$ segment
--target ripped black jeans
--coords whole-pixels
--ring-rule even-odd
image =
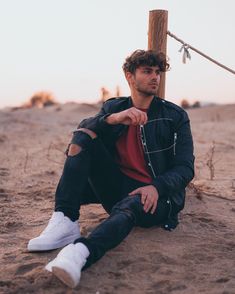
[[[137,188],[148,185],[128,177],[122,173],[105,147],[99,138],[91,139],[87,134],[80,132],[75,132],[71,143],[79,144],[83,150],[75,156],[67,156],[65,163],[63,172],[56,190],[55,207],[55,211],[61,211],[73,221],[79,218],[79,209],[82,204],[95,203],[101,203],[105,210],[109,213],[109,217],[103,222],[86,238],[78,238],[75,243],[80,242],[84,243],[88,248],[90,252],[85,268],[101,258],[107,251],[115,247],[127,236],[134,226],[150,227],[156,225],[160,225],[167,219],[170,208],[167,199],[159,199],[157,208],[154,214],[144,212],[140,197],[140,195],[132,196],[127,196],[130,192]]]

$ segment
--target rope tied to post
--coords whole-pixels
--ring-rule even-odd
[[[184,50],[183,55],[183,61],[184,65],[186,62],[186,58],[191,59],[191,54],[190,56],[189,49],[190,49],[194,51],[212,62],[230,72],[233,74],[235,74],[235,70],[232,69],[226,66],[221,63],[220,63],[214,59],[213,59],[209,56],[203,53],[197,49],[186,43],[182,40],[180,39],[169,31],[167,31],[167,34],[173,38],[175,39],[182,44],[182,46],[179,51],[179,52],[183,52],[181,51]]]
[[[191,60],[191,56],[189,52],[189,48],[188,44],[183,44],[180,49],[179,52],[181,53],[183,49],[183,53],[182,60],[185,65],[186,61],[187,57],[190,61]]]

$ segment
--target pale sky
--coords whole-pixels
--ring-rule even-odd
[[[126,56],[137,49],[147,49],[149,10],[160,9],[168,10],[168,30],[198,49],[235,70],[235,40],[234,36],[235,20],[234,14],[235,8],[235,1],[231,0],[163,0],[146,0],[142,1],[132,0],[37,0],[0,0],[0,36],[1,40],[0,59],[0,107],[19,105],[26,101],[37,91],[51,91],[59,102],[73,101],[80,102],[96,102],[100,97],[100,89],[103,85],[113,92],[118,84],[123,95],[129,95],[129,90],[122,71],[122,65]],[[235,103],[235,76],[191,51],[192,60],[182,64],[182,55],[178,51],[182,45],[168,36],[168,43],[167,54],[170,58],[171,70],[167,73],[166,84],[166,99],[178,103],[185,97],[191,102],[198,100],[222,103]]]

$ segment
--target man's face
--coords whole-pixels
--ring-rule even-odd
[[[156,95],[159,86],[160,80],[160,71],[158,66],[141,66],[136,69],[136,70],[134,74],[128,73],[127,75],[127,79],[131,88],[147,96],[152,95]]]

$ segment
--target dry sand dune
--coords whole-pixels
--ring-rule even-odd
[[[61,106],[51,106],[44,109],[4,110],[0,111],[0,263],[0,293],[100,293],[149,293],[156,294],[181,293],[230,294],[235,293],[235,239],[234,235],[235,221],[235,105],[217,106],[189,110],[195,143],[196,165],[196,177],[188,192],[186,206],[180,216],[181,222],[175,231],[169,233],[159,228],[142,229],[136,227],[122,244],[108,253],[105,257],[83,273],[80,285],[74,290],[70,290],[50,274],[44,270],[45,264],[57,255],[57,251],[31,254],[26,251],[26,246],[29,239],[37,235],[45,226],[53,209],[55,188],[63,167],[64,157],[63,153],[73,130],[81,119],[96,112],[98,107],[71,103]],[[81,226],[83,235],[87,234],[107,216],[101,206],[92,204],[82,208]],[[207,164],[212,155],[212,145],[214,149],[212,160],[215,168],[214,179],[210,180],[211,174]]]

